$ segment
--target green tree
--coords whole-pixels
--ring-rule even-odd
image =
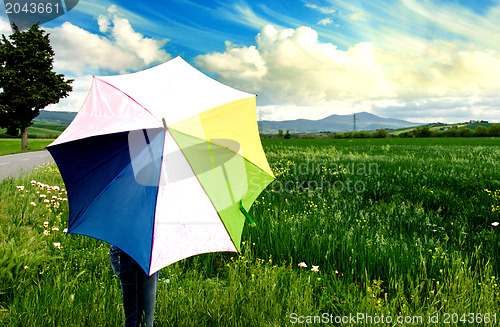
[[[284,136],[283,130],[278,130],[278,138],[283,138]]]
[[[354,132],[354,138],[369,138],[371,135],[367,131],[361,130],[362,131]]]
[[[354,138],[355,133],[350,131],[342,133],[342,138]]]
[[[429,137],[431,136],[431,132],[430,128],[426,126],[424,127],[418,126],[413,132],[416,138],[417,137]]]
[[[388,137],[389,134],[388,133],[385,129],[381,129],[377,130],[377,131],[373,133],[373,137],[376,138],[384,138]]]
[[[489,135],[488,134],[488,128],[480,125],[476,127],[474,131],[474,135],[480,137]]]
[[[460,130],[459,128],[459,133],[461,137],[468,137],[472,135],[473,133],[473,131],[469,128],[461,128]]]
[[[490,126],[488,131],[490,136],[500,136],[500,124],[497,124],[495,123]]]
[[[55,104],[62,98],[67,97],[72,90],[71,84],[72,80],[66,80],[63,74],[58,74],[53,71],[54,52],[50,44],[49,35],[36,24],[26,31],[21,31],[13,24],[14,32],[8,38],[3,34],[0,43],[0,128],[7,128],[7,133],[11,135],[19,135],[20,129],[22,137],[22,149],[27,150],[28,135],[26,130],[33,124],[32,120],[39,115],[40,110],[51,104]]]
[[[459,135],[459,133],[457,129],[453,128],[450,129],[444,132],[446,137],[458,137]]]

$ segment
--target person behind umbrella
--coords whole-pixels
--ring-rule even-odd
[[[153,325],[156,294],[159,276],[159,270],[149,277],[140,266],[131,257],[114,245],[110,246],[110,258],[112,266],[114,272],[120,279],[122,291],[125,319],[124,327],[152,327]]]

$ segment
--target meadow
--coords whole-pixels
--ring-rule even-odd
[[[25,152],[21,150],[21,139],[13,138],[0,138],[0,156]],[[28,151],[37,151],[42,150],[55,139],[34,139],[28,138]]]
[[[401,326],[500,325],[500,262],[498,258],[500,210],[500,140],[493,138],[429,138],[423,139],[365,139],[263,140],[264,149],[277,179],[259,197],[250,211],[257,227],[244,226],[242,253],[216,253],[197,256],[180,261],[161,270],[155,318],[156,326],[210,326],[367,325]],[[65,190],[56,166],[47,165],[17,179],[4,179],[0,183],[0,326],[119,326],[124,322],[118,278],[111,272],[108,244],[86,237],[64,233],[68,211]]]
[[[37,122],[37,121],[28,128],[28,132],[29,138],[51,138],[56,139],[67,127],[67,125],[57,123],[47,122]],[[6,135],[7,129],[0,129],[0,138],[10,138],[11,136]]]

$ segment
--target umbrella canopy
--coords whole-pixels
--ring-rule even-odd
[[[58,166],[66,186],[69,200],[69,217],[68,232],[90,236],[115,245],[130,255],[150,275],[163,267],[187,257],[202,253],[240,250],[241,234],[246,218],[251,219],[247,212],[256,198],[274,178],[263,151],[257,127],[255,96],[224,85],[208,77],[178,57],[161,65],[136,73],[94,78],[91,89],[82,107],[73,121],[57,139],[47,147]]]

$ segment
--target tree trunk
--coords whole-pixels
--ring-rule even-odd
[[[28,138],[28,126],[21,128],[22,144],[22,150],[25,151],[29,148],[27,148]]]

